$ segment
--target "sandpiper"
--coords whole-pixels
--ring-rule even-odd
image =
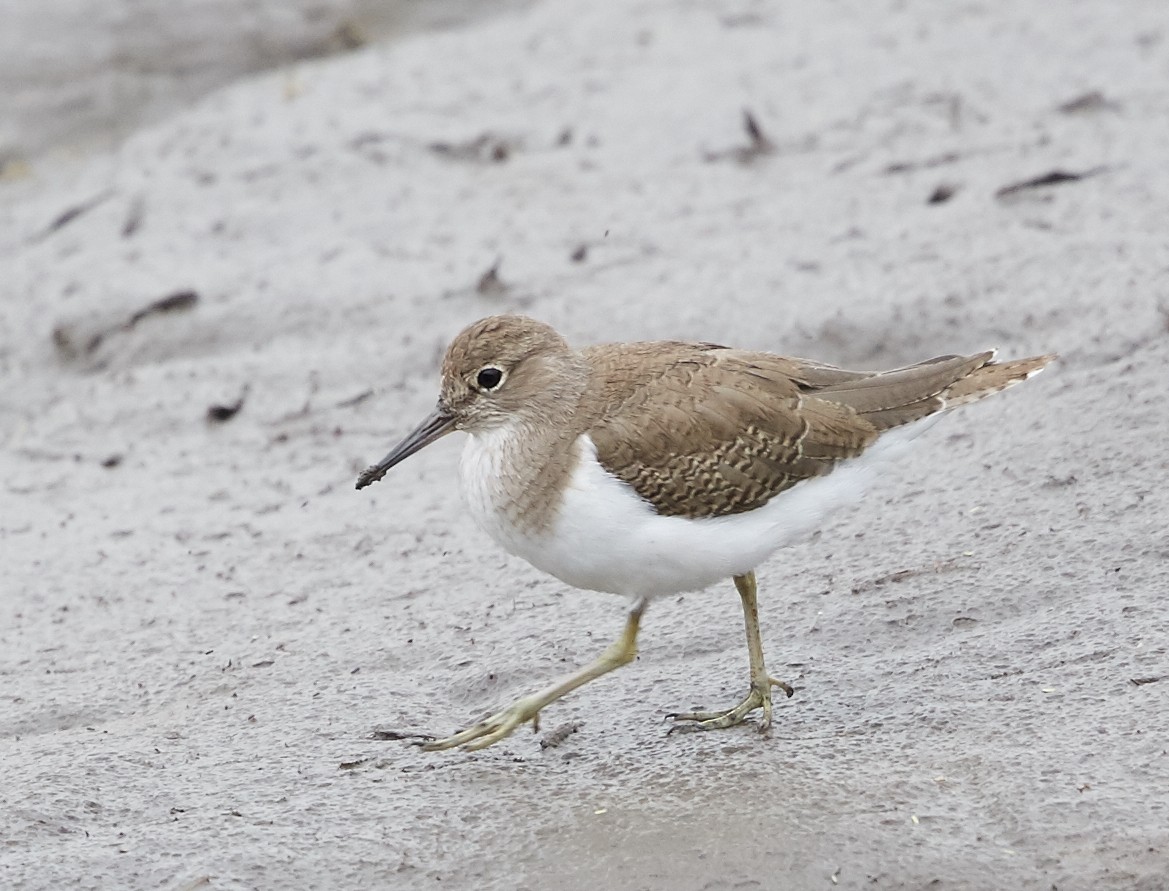
[[[626,596],[634,601],[622,634],[594,662],[447,738],[429,740],[425,749],[482,748],[499,741],[570,691],[635,659],[640,618],[653,598],[700,590],[728,577],[734,580],[744,611],[750,670],[749,692],[730,709],[671,714],[672,720],[703,729],[730,728],[760,708],[762,731],[772,722],[772,686],[792,695],[789,685],[770,676],[765,666],[758,619],[755,570],[768,556],[813,531],[834,508],[859,499],[874,470],[943,413],[1004,389],[1041,371],[1054,357],[1049,355],[996,363],[993,350],[967,356],[943,356],[887,372],[851,371],[814,361],[693,342],[612,343],[575,350],[549,325],[514,314],[481,319],[458,334],[445,354],[437,409],[382,460],[359,475],[358,490],[378,480],[393,466],[453,430],[469,434],[461,459],[461,482],[470,512],[480,527],[502,547],[571,586]]]

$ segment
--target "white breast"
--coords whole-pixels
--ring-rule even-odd
[[[514,440],[519,432],[506,428],[498,428],[483,433],[469,434],[461,456],[460,477],[463,493],[469,512],[479,527],[508,552],[524,557],[520,549],[528,536],[513,523],[510,507],[514,496],[506,482],[506,470],[516,458]]]
[[[508,521],[505,507],[508,495],[499,478],[507,454],[507,434],[470,436],[462,457],[461,473],[468,506],[477,523],[503,548],[574,587],[640,597],[653,597],[698,590],[754,569],[777,549],[789,545],[815,530],[829,514],[844,504],[859,500],[877,465],[890,457],[935,420],[931,418],[888,433],[862,456],[844,463],[827,476],[802,482],[755,510],[726,517],[695,519],[661,516],[628,485],[611,475],[598,463],[593,442],[585,435],[575,443],[579,460],[549,528],[541,534],[526,534]]]

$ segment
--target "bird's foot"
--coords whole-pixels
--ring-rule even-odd
[[[666,717],[676,723],[670,729],[704,730],[723,729],[743,723],[748,715],[757,709],[763,708],[763,715],[759,728],[760,732],[766,732],[770,726],[772,718],[772,702],[771,687],[778,687],[790,698],[793,694],[793,688],[785,682],[767,676],[765,680],[753,681],[749,692],[743,700],[731,709],[720,711],[699,711],[684,713],[671,713]],[[681,725],[677,722],[693,722]]]
[[[544,703],[537,694],[519,699],[511,705],[483,719],[477,723],[449,737],[429,740],[420,745],[426,751],[439,751],[461,746],[468,750],[478,750],[496,743],[512,734],[516,728],[529,721],[533,722],[534,729],[538,729],[538,714]]]
[[[521,725],[531,720],[534,729],[538,730],[538,715],[544,707],[560,699],[580,686],[632,661],[637,656],[636,641],[640,620],[648,602],[643,598],[636,602],[630,612],[623,633],[594,661],[537,692],[519,699],[511,705],[450,737],[431,740],[422,744],[423,750],[436,751],[460,747],[470,750],[480,750],[507,737]]]

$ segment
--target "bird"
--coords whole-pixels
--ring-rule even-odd
[[[551,325],[525,316],[505,313],[471,323],[452,340],[442,362],[440,392],[435,410],[381,460],[361,473],[355,488],[364,489],[411,455],[455,430],[468,434],[460,460],[461,485],[468,511],[481,529],[502,548],[574,588],[623,595],[631,604],[622,633],[591,663],[446,738],[426,737],[425,750],[480,749],[506,738],[567,693],[634,660],[642,617],[652,600],[732,580],[741,599],[749,658],[749,688],[742,700],[725,709],[669,713],[674,726],[705,730],[732,728],[760,710],[759,729],[765,732],[772,722],[772,688],[792,696],[792,687],[767,671],[759,624],[756,570],[771,554],[808,536],[837,508],[860,499],[882,463],[891,461],[944,413],[1008,388],[1037,374],[1056,357],[1049,354],[997,363],[994,350],[967,355],[946,355],[887,371],[852,371],[822,362],[701,342],[676,341],[616,342],[574,349]]]

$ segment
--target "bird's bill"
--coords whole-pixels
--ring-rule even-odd
[[[394,466],[451,431],[454,427],[455,418],[440,405],[415,429],[409,434],[377,464],[370,467],[361,473],[355,486],[359,490],[380,479]]]

